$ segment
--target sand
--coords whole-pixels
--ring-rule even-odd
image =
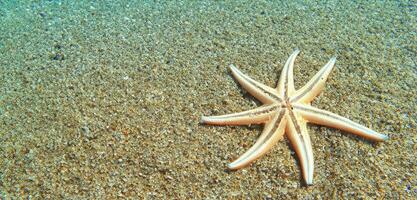
[[[412,199],[417,197],[416,152],[417,69],[416,65],[417,17],[416,5],[411,1],[372,2],[329,1],[321,3],[306,1],[285,2],[255,1],[163,1],[126,1],[0,1],[0,199],[7,199],[143,199],[173,198],[178,199],[278,199],[282,198],[303,199],[340,198]],[[199,124],[200,116],[233,113],[261,105],[239,86],[231,76],[228,65],[234,64],[251,77],[273,87],[287,58],[296,47],[302,50],[296,61],[294,72],[296,88],[302,86],[333,56],[337,56],[336,69],[331,73],[324,92],[312,103],[316,107],[340,114],[391,137],[387,142],[374,143],[348,133],[325,127],[313,125],[308,126],[313,146],[315,161],[314,185],[306,186],[303,182],[298,161],[287,139],[278,142],[269,153],[248,167],[238,171],[228,171],[226,165],[254,144],[263,126],[208,126]]]

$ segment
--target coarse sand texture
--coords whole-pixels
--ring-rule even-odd
[[[0,199],[360,199],[417,199],[416,173],[417,77],[417,7],[414,1],[322,1],[316,2],[300,0],[290,1],[193,1],[189,0],[169,1],[108,0],[96,1],[29,0],[25,1],[0,0]],[[253,79],[274,88],[289,55],[297,48],[301,49],[293,68],[294,88],[301,88],[335,55],[337,61],[321,93],[312,102],[311,107],[337,114],[389,137],[385,142],[375,142],[344,131],[313,124],[303,127],[308,133],[314,155],[314,184],[308,186],[303,176],[302,162],[288,137],[283,137],[262,158],[239,170],[229,170],[227,166],[252,147],[262,134],[264,124],[253,124],[249,126],[211,126],[200,123],[201,116],[215,116],[255,109],[263,105],[237,82],[228,66],[232,65]]]

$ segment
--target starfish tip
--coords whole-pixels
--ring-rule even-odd
[[[383,141],[390,139],[389,138],[389,136],[385,135],[383,135],[381,136]]]
[[[236,71],[237,69],[235,65],[234,64],[230,64],[229,67],[232,71]]]
[[[228,169],[231,170],[236,170],[241,168],[243,166],[241,166],[237,163],[235,162],[231,162],[233,163],[229,163],[227,166]]]
[[[201,115],[200,123],[203,124],[208,121],[208,118],[210,117],[202,116]]]
[[[231,164],[231,163],[227,165],[227,168],[231,170],[234,170],[233,166]]]
[[[334,56],[330,59],[332,63],[335,63],[337,58],[337,56]]]

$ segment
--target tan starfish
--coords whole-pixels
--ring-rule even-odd
[[[309,185],[313,183],[313,172],[314,168],[312,147],[309,135],[307,130],[306,123],[312,123],[331,127],[350,132],[374,141],[382,141],[388,139],[386,135],[381,134],[341,116],[327,111],[310,106],[311,102],[323,89],[327,78],[332,70],[336,60],[335,56],[304,86],[300,90],[295,90],[293,78],[293,67],[296,56],[301,51],[295,50],[287,61],[282,71],[277,87],[274,89],[256,81],[241,72],[231,64],[230,68],[233,75],[242,87],[264,104],[263,106],[247,111],[232,114],[217,116],[202,117],[201,122],[206,124],[221,125],[236,125],[265,124],[263,131],[261,135],[253,146],[236,160],[227,166],[231,169],[239,169],[249,164],[266,153],[278,140],[282,139],[285,132],[293,147],[298,156],[301,166],[302,172],[305,182]]]

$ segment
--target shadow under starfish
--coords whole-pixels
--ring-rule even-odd
[[[308,185],[313,184],[313,174],[314,168],[312,147],[306,124],[311,123],[327,126],[350,132],[374,141],[382,141],[389,138],[385,135],[381,134],[341,116],[321,109],[316,108],[311,106],[311,102],[323,89],[326,81],[335,64],[336,58],[334,57],[305,85],[298,90],[294,90],[293,67],[295,59],[300,51],[296,49],[287,61],[282,71],[277,87],[273,88],[267,86],[252,79],[238,70],[235,66],[231,65],[230,67],[232,74],[244,89],[264,104],[260,107],[246,111],[232,114],[217,116],[202,117],[201,122],[206,124],[219,125],[238,125],[265,124],[263,131],[259,138],[253,146],[236,160],[228,165],[231,170],[239,169],[251,163],[269,151],[276,142],[283,138],[285,133],[292,145],[299,159],[301,166],[303,178]]]

